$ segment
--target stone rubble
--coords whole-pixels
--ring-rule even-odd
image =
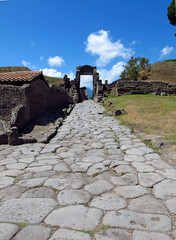
[[[71,114],[67,117],[55,136],[48,144],[39,143],[14,146],[0,145],[0,240],[26,240],[30,239],[41,240],[148,240],[176,240],[176,170],[161,159],[159,155],[149,148],[131,132],[129,128],[120,124],[114,117],[107,115],[105,109],[91,100],[75,105]]]

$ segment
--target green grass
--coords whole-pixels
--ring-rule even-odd
[[[83,230],[82,232],[89,234],[93,237],[94,237],[94,235],[98,232],[105,230],[108,230],[109,228],[113,228],[107,225],[101,224],[95,229],[93,230],[87,230],[89,231]]]
[[[20,224],[19,222],[19,226],[22,228],[26,227],[27,226],[29,225],[25,222],[21,222]]]
[[[48,84],[59,85],[62,83],[64,83],[63,78],[58,78],[52,77],[44,76],[46,80],[48,83]]]
[[[133,132],[137,129],[147,134],[157,134],[161,135],[170,140],[172,144],[176,144],[176,96],[157,96],[150,94],[145,95],[126,95],[118,97],[116,96],[108,96],[105,102],[105,107],[109,110],[123,108],[125,109],[125,113],[116,118],[121,121],[122,124],[128,125]],[[112,108],[107,106],[108,101],[115,103],[115,106]]]
[[[166,61],[175,62],[176,60],[176,59],[167,59],[169,60],[164,60]]]
[[[26,67],[16,66],[12,67],[8,66],[9,67],[0,67],[0,73],[5,72],[9,72],[24,71],[32,71],[30,69]]]

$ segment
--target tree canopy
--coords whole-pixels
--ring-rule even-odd
[[[124,67],[125,68],[121,75],[120,74],[121,79],[128,80],[138,80],[140,77],[143,80],[147,79],[147,72],[148,72],[150,68],[149,59],[147,59],[144,57],[137,57],[135,58],[131,57],[131,58]]]
[[[170,22],[170,24],[174,25],[175,27],[176,25],[176,5],[175,0],[171,0],[173,1],[171,2],[169,8],[168,6],[168,10],[167,15]]]

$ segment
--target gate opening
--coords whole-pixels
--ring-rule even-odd
[[[81,75],[80,78],[80,88],[85,87],[86,87],[86,88],[85,92],[89,100],[90,99],[93,97],[93,75]]]

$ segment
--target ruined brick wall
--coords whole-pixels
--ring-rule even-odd
[[[24,104],[25,102],[25,93],[22,88],[18,86],[6,85],[0,85],[0,119],[3,120],[7,121],[11,119],[11,115],[12,111],[16,106],[20,104]]]
[[[154,82],[134,81],[121,80],[117,81],[117,90],[119,97],[120,95],[129,94],[144,94],[153,93],[155,92],[161,94],[159,93],[163,92],[167,94],[172,94],[176,95],[176,85],[174,85],[164,82],[160,82],[156,81]]]
[[[66,91],[60,87],[51,85],[50,88],[44,80],[40,79],[36,79],[29,84],[25,84],[22,86],[0,85],[0,119],[11,122],[11,126],[15,126],[20,129],[22,127],[28,122],[35,117],[40,114],[60,107],[64,107],[69,104],[72,103],[72,99],[68,95]]]

